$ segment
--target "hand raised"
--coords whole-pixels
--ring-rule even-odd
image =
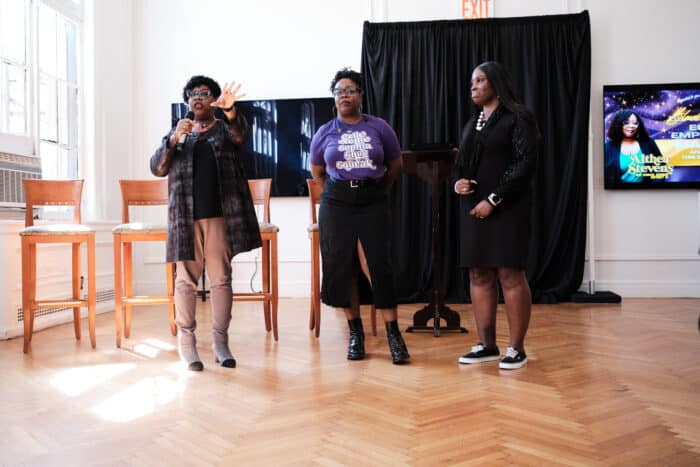
[[[239,100],[247,94],[240,92],[241,83],[236,84],[233,80],[231,83],[225,83],[221,94],[217,100],[210,104],[211,107],[219,108],[224,109],[228,109],[232,107],[238,99]]]

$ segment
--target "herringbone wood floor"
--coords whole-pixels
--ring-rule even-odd
[[[206,367],[202,374],[189,373],[177,361],[174,339],[169,333],[164,307],[135,308],[132,335],[121,350],[114,347],[114,314],[98,316],[98,349],[91,350],[87,337],[75,342],[71,323],[36,333],[30,355],[22,354],[22,339],[0,342],[0,465],[432,465],[700,465],[700,335],[698,331],[699,299],[626,300],[620,305],[535,305],[527,346],[530,361],[524,369],[509,372],[499,370],[496,362],[467,366],[457,364],[457,358],[477,339],[469,305],[455,305],[470,334],[447,334],[437,339],[428,334],[404,334],[414,362],[401,368],[390,364],[384,331],[367,339],[368,359],[356,363],[345,360],[346,324],[341,315],[324,308],[320,341],[307,330],[307,300],[289,299],[280,302],[280,342],[265,334],[260,304],[235,304],[230,336],[239,367],[233,371],[215,366],[210,347],[208,303],[198,310],[201,355]],[[503,352],[507,344],[507,327],[504,312],[499,308],[499,343]],[[398,313],[405,329],[417,305],[402,305]]]

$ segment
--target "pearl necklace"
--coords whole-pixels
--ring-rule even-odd
[[[487,120],[483,111],[481,111],[478,117],[476,124],[476,131],[481,131],[484,127],[486,123]]]

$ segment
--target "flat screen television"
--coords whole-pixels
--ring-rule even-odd
[[[237,110],[245,115],[250,125],[250,135],[240,153],[241,161],[247,178],[272,178],[271,195],[276,196],[306,196],[308,192],[306,179],[311,177],[309,155],[311,139],[319,127],[334,117],[333,110],[334,102],[332,97],[323,98],[276,99],[240,101],[236,103]],[[173,126],[188,113],[188,106],[183,103],[173,103],[171,111],[171,118]]]
[[[608,85],[603,87],[604,105],[605,164],[604,173],[604,185],[606,189],[642,189],[689,188],[700,189],[700,83],[678,83],[674,84]]]

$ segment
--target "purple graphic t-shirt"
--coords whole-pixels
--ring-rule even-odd
[[[369,179],[381,179],[385,172],[384,162],[400,158],[400,146],[396,133],[383,119],[364,114],[362,119],[359,123],[351,125],[343,123],[337,118],[323,125],[315,134],[311,143],[311,165],[325,165],[327,174],[338,180]]]

